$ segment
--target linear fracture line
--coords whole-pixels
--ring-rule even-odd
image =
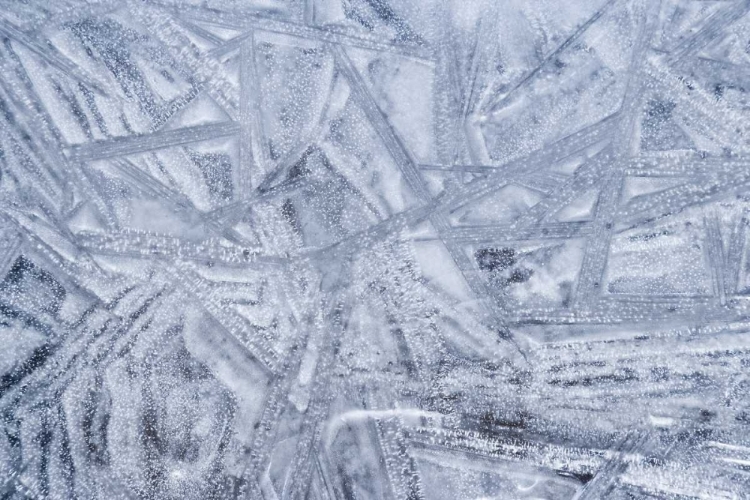
[[[617,123],[618,114],[616,113],[598,122],[567,136],[524,157],[514,160],[503,166],[496,172],[457,187],[449,193],[445,193],[438,197],[441,205],[447,209],[453,210],[485,195],[498,190],[509,183],[509,176],[515,174],[528,175],[546,169],[551,165],[587,149],[603,141],[609,141],[612,130]],[[578,177],[586,170],[579,167]],[[592,157],[600,156],[605,152],[601,151]]]
[[[676,104],[675,112],[683,121],[685,126],[696,131],[707,138],[719,144],[729,143],[733,146],[743,151],[748,148],[746,137],[749,128],[747,122],[737,110],[699,88],[691,86],[687,80],[677,73],[662,60],[656,57],[647,57],[645,68],[649,83],[661,91],[671,96]]]
[[[176,209],[186,209],[191,210],[195,208],[189,198],[182,193],[173,189],[143,169],[135,165],[129,160],[125,158],[112,158],[110,161],[111,165],[127,178],[141,190],[155,197],[168,202]]]
[[[310,333],[305,329],[296,346],[292,348],[284,360],[281,368],[272,385],[265,403],[258,427],[254,434],[251,448],[245,450],[245,454],[248,455],[249,461],[242,475],[247,495],[251,498],[263,498],[258,478],[268,466],[278,430],[281,416],[288,402],[288,396],[292,386],[298,376],[299,369]]]
[[[590,221],[571,222],[544,223],[538,225],[522,227],[516,227],[511,224],[451,227],[441,234],[439,238],[415,238],[414,241],[430,241],[441,238],[445,240],[468,243],[512,242],[517,241],[561,239],[565,240],[592,235],[593,225]]]
[[[534,190],[547,193],[551,191],[567,180],[568,176],[557,172],[547,171],[525,174],[520,172],[513,174],[508,174],[507,181]],[[438,165],[419,165],[419,169],[425,171],[440,171],[456,175],[461,173],[484,174],[494,173],[503,170],[503,167],[495,166],[475,165],[456,165],[452,166]]]
[[[727,286],[725,281],[726,275],[726,257],[720,227],[720,221],[716,215],[712,214],[704,217],[704,224],[706,232],[705,239],[707,249],[709,265],[713,284],[713,289],[714,293],[719,299],[721,305],[726,305],[727,296]]]
[[[159,303],[164,295],[170,293],[166,287],[146,285],[146,291],[136,305],[129,313],[120,318],[101,307],[95,307],[85,314],[86,320],[74,325],[64,325],[66,342],[58,346],[48,362],[28,376],[12,392],[3,394],[1,407],[10,404],[25,407],[32,406],[40,402],[51,400],[71,383],[77,370],[82,364],[92,362],[84,355],[97,344],[103,349],[94,359],[100,367],[105,361],[110,362],[116,344],[120,339],[137,330],[135,327],[148,323],[145,313]],[[101,332],[112,332],[103,336]],[[28,395],[33,391],[34,397]]]
[[[66,179],[56,174],[54,170],[41,151],[31,143],[22,140],[25,134],[31,135],[24,126],[17,122],[13,128],[4,120],[0,124],[0,131],[10,142],[10,147],[2,146],[4,153],[4,160],[10,169],[21,168],[32,175],[38,180],[40,189],[51,199],[64,199],[65,184]]]
[[[740,169],[750,169],[750,161],[745,158],[731,158],[716,156],[710,156],[702,157],[696,153],[691,152],[686,155],[682,154],[663,158],[655,157],[650,158],[643,155],[632,160],[626,170],[626,175],[634,177],[674,177],[697,178],[703,177],[707,179],[718,174],[727,175]]]
[[[697,53],[708,45],[714,40],[721,35],[722,31],[731,24],[744,16],[750,9],[750,3],[746,0],[740,0],[735,2],[731,2],[710,16],[707,21],[696,33],[682,41],[669,52],[668,63],[673,66],[680,63],[687,58]]]
[[[73,146],[67,150],[68,158],[79,161],[93,161],[151,151],[234,135],[240,132],[240,126],[235,122],[224,122],[212,124],[199,125],[172,130],[162,130],[147,134],[121,137]]]
[[[117,219],[100,188],[90,177],[84,168],[76,161],[68,161],[61,151],[64,145],[61,132],[54,124],[51,116],[44,106],[42,101],[37,94],[33,84],[21,62],[10,46],[6,45],[2,60],[2,66],[8,73],[15,74],[20,81],[19,85],[5,85],[6,79],[0,79],[6,89],[12,95],[20,110],[26,111],[22,115],[30,117],[30,121],[34,126],[27,127],[30,137],[37,139],[42,147],[42,152],[46,163],[50,165],[61,165],[63,172],[69,172],[73,174],[61,180],[69,188],[72,180],[76,180],[87,198],[93,201],[103,217],[109,229],[115,229],[118,225]],[[72,189],[68,194],[72,200]]]
[[[246,320],[237,313],[227,308],[216,299],[210,290],[206,290],[204,279],[196,275],[180,262],[169,263],[163,263],[162,268],[181,288],[189,297],[194,298],[196,303],[214,320],[219,327],[219,333],[236,340],[242,348],[258,361],[260,366],[272,375],[278,372],[281,361],[278,354],[269,344],[264,337],[255,332],[251,332]]]
[[[733,295],[739,292],[739,286],[740,274],[742,270],[743,258],[746,248],[747,221],[744,216],[739,218],[730,235],[729,243],[726,254],[725,275],[724,282],[726,291],[726,295]]]
[[[381,447],[389,481],[395,499],[424,500],[424,496],[415,460],[410,454],[409,447],[403,427],[398,416],[383,419],[376,418],[376,425],[379,443]]]
[[[489,103],[484,111],[486,115],[500,109],[516,91],[523,87],[532,80],[551,62],[555,60],[559,55],[569,47],[589,29],[617,0],[609,0],[599,9],[583,24],[556,49],[552,52],[536,67],[525,76],[509,91],[500,99],[493,103]]]
[[[174,20],[183,26],[183,27],[215,45],[220,46],[224,44],[225,40],[211,32],[184,18],[180,16],[176,16]]]
[[[733,193],[743,192],[750,187],[750,169],[739,171],[731,175],[718,175],[698,181],[690,182],[662,191],[634,199],[627,205],[621,208],[618,215],[620,222],[629,227],[635,227],[649,221],[676,214],[690,207],[704,205]]]
[[[639,118],[644,87],[643,59],[647,51],[649,38],[656,28],[658,17],[655,7],[659,6],[659,2],[651,2],[651,8],[642,2],[637,2],[635,7],[638,25],[635,43],[631,56],[630,75],[621,107],[618,128],[612,147],[614,162],[605,178],[596,209],[593,234],[588,240],[575,290],[574,303],[578,306],[585,306],[601,293],[608,255],[624,179],[624,171],[627,167],[629,157],[640,149],[637,144],[640,138],[635,134],[636,124]]]
[[[608,258],[608,254],[614,226],[614,217],[619,203],[621,187],[624,177],[622,169],[616,169],[619,171],[612,172],[606,179],[597,204],[596,218],[593,224],[593,229],[587,243],[575,292],[574,300],[577,305],[583,305],[588,303],[601,292],[603,278]]]
[[[361,76],[346,53],[342,46],[330,45],[330,49],[334,54],[337,68],[342,71],[349,82],[352,92],[396,163],[410,188],[428,209],[429,219],[440,233],[450,227],[445,216],[434,208],[432,199],[424,181],[419,173],[418,165],[405,146],[402,140],[389,122],[387,117],[380,109],[364,83]],[[463,250],[451,241],[445,245],[454,261],[458,266],[471,289],[480,297],[490,296],[489,290],[480,273],[477,263],[469,258]],[[508,332],[502,319],[504,312],[498,302],[492,301],[490,305],[494,319],[499,322],[501,331]]]
[[[612,148],[608,147],[581,165],[571,177],[557,187],[554,191],[534,205],[527,211],[512,223],[513,228],[517,229],[537,226],[550,216],[561,209],[582,193],[601,184],[603,176],[607,174],[605,168],[612,162]]]
[[[289,260],[283,258],[258,255],[258,247],[245,247],[222,244],[218,241],[210,241],[194,242],[164,234],[142,233],[130,231],[108,233],[81,232],[76,235],[77,243],[91,254],[147,258],[190,260],[207,264],[219,263],[223,266],[252,269],[284,269]]]
[[[370,37],[360,34],[354,35],[328,28],[324,28],[300,24],[281,19],[245,14],[238,14],[232,12],[190,8],[190,7],[180,9],[180,15],[184,18],[228,28],[249,31],[235,37],[216,49],[211,53],[214,57],[219,56],[236,49],[243,40],[249,36],[252,31],[257,30],[281,34],[292,37],[334,44],[361,48],[378,51],[390,52],[430,62],[434,57],[432,50],[421,45],[397,43],[382,40],[376,37]]]
[[[240,125],[240,164],[238,170],[238,184],[240,192],[239,197],[241,199],[246,197],[253,185],[253,176],[265,171],[266,158],[263,137],[261,118],[260,88],[255,59],[255,43],[252,31],[249,36],[240,44],[240,96],[238,121]]]
[[[432,198],[418,172],[417,163],[411,156],[382,111],[380,109],[368,90],[364,81],[343,47],[336,45],[328,45],[336,60],[336,67],[344,74],[353,92],[366,115],[397,164],[410,188],[424,204]]]
[[[135,165],[129,160],[125,158],[113,158],[109,161],[129,181],[139,190],[156,198],[167,202],[179,213],[186,212],[193,222],[197,219],[201,221],[209,231],[215,235],[220,236],[241,247],[247,247],[245,239],[230,227],[219,223],[207,213],[198,209],[188,197],[166,185],[152,175]]]
[[[42,44],[33,37],[25,33],[19,28],[5,19],[0,19],[0,33],[18,41],[20,43],[39,56],[52,66],[74,79],[103,95],[108,94],[105,90],[106,86],[100,83],[97,78],[91,75],[86,71],[82,69],[64,55],[58,51],[50,44]]]
[[[337,354],[334,348],[326,348],[322,352],[316,368],[315,378],[311,391],[311,399],[301,424],[297,446],[282,489],[281,500],[293,500],[304,498],[310,486],[310,480],[314,471],[314,459],[324,428],[324,422],[329,413],[333,394],[331,387],[332,368],[336,360]],[[324,345],[329,346],[337,345],[347,328],[351,308],[346,303],[340,302],[335,304],[334,308],[330,315],[333,327],[329,329]]]
[[[129,11],[143,23],[155,39],[159,40],[172,56],[184,69],[186,73],[193,73],[193,80],[204,86],[214,100],[232,119],[236,118],[238,107],[235,87],[226,77],[221,65],[216,59],[207,56],[207,51],[203,50],[193,42],[180,24],[175,19],[184,19],[179,13],[171,10],[166,10],[141,2],[128,1]]]

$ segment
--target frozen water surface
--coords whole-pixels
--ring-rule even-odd
[[[750,79],[750,0],[0,0],[0,499],[503,500],[750,499]]]

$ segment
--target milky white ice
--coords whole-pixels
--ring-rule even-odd
[[[0,499],[287,500],[750,500],[750,0],[0,0]]]

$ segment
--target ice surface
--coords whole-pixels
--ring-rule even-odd
[[[0,499],[494,500],[750,499],[750,246],[750,0],[0,0]]]

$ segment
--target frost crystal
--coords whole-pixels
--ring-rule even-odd
[[[747,243],[750,190],[750,0],[2,0],[0,9],[0,499],[503,500],[750,499],[750,262]]]

